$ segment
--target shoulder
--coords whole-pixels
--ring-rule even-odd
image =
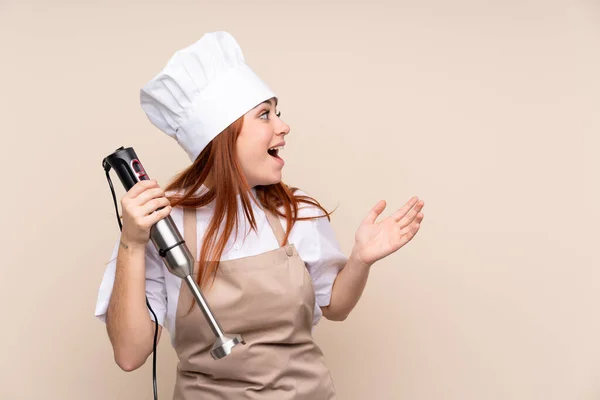
[[[326,213],[321,208],[314,204],[304,203],[306,202],[300,202],[298,206],[298,218],[312,218],[323,219],[318,217],[322,217],[326,220]],[[293,192],[295,197],[302,199],[303,198],[310,199],[318,202],[316,198],[311,194],[304,190],[298,189]],[[301,220],[297,222],[302,222]]]
[[[320,240],[329,240],[333,233],[330,221],[327,214],[322,208],[318,206],[319,202],[311,193],[304,190],[297,189],[293,193],[295,197],[311,201],[310,203],[302,201],[298,203],[298,210],[297,217],[291,229],[289,238],[290,242],[295,242],[298,246],[302,243],[306,244],[310,242],[313,246]],[[287,226],[285,218],[280,217],[285,229]],[[285,210],[279,209],[283,212]]]

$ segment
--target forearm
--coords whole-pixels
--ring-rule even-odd
[[[337,321],[341,321],[345,319],[357,304],[365,288],[370,270],[370,266],[363,263],[352,253],[343,269],[339,272],[333,285],[330,303],[327,307],[323,307],[323,315],[328,319]]]
[[[130,245],[127,249],[121,246],[118,253],[114,285],[107,313],[107,330],[113,348],[115,360],[122,369],[129,371],[133,370],[142,365],[151,353],[154,334],[154,323],[149,317],[145,294],[145,246]]]

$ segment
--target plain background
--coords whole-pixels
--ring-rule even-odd
[[[93,317],[98,286],[118,232],[112,197],[100,162],[119,146],[133,146],[151,176],[164,185],[189,162],[181,148],[150,124],[139,106],[139,89],[163,67],[172,54],[213,30],[227,30],[237,38],[250,65],[279,94],[282,117],[293,127],[285,151],[284,181],[308,191],[330,209],[338,207],[332,222],[344,251],[350,253],[357,224],[380,198],[388,201],[385,217],[415,194],[425,200],[425,220],[417,237],[401,250],[374,266],[364,296],[345,323],[321,322],[315,334],[330,367],[341,399],[480,400],[591,400],[600,398],[600,305],[599,208],[600,3],[592,0],[488,1],[202,1],[1,1],[0,6],[0,131],[2,135],[2,239],[0,359],[0,399],[61,399],[152,399],[151,360],[141,369],[127,374],[116,367],[103,324]],[[165,335],[158,351],[160,399],[171,399],[177,359]],[[113,173],[119,199],[124,191]]]

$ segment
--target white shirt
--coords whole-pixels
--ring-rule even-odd
[[[325,216],[317,219],[305,221],[296,221],[290,233],[288,242],[294,244],[299,255],[305,263],[312,280],[315,292],[313,328],[323,316],[320,307],[329,305],[333,283],[338,273],[346,265],[347,258],[342,252],[331,225]],[[146,295],[160,325],[166,328],[174,339],[177,304],[182,280],[169,272],[153,244],[150,240],[146,248],[145,264],[146,268]],[[252,208],[256,221],[257,231],[251,230],[249,224],[245,219],[238,196],[238,211],[239,231],[236,238],[234,230],[225,247],[221,259],[223,261],[256,255],[275,249],[279,246],[265,214],[259,206],[252,201]],[[99,290],[95,312],[98,318],[104,321],[113,287],[120,234],[108,263]],[[197,210],[197,254],[200,254],[202,235],[206,231],[213,213],[214,202]],[[300,203],[299,217],[324,215],[322,211],[316,207]],[[175,206],[170,215],[183,237],[183,209]],[[286,220],[280,217],[284,231],[286,228]],[[154,319],[149,310],[150,318]],[[298,194],[306,194],[299,191]]]

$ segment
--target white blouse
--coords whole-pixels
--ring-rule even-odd
[[[333,283],[339,271],[345,266],[347,258],[342,252],[331,225],[325,216],[317,219],[295,222],[287,241],[294,244],[299,255],[305,263],[312,280],[315,292],[313,328],[323,316],[320,307],[329,305]],[[158,323],[167,329],[173,339],[175,328],[175,317],[182,280],[169,272],[153,244],[150,240],[146,248],[146,294],[149,302],[158,319]],[[257,231],[251,230],[249,223],[245,219],[238,196],[238,216],[239,226],[237,238],[234,230],[226,245],[221,258],[222,261],[257,255],[277,248],[278,244],[274,234],[262,209],[252,202],[252,208],[256,219]],[[106,267],[97,298],[95,314],[100,320],[104,321],[113,287],[120,235],[117,239],[109,262]],[[214,208],[214,202],[197,210],[197,254],[200,254],[202,236],[209,224]],[[183,209],[175,206],[170,215],[183,237]],[[316,207],[300,204],[299,217],[323,215],[322,211]],[[286,229],[286,220],[280,217],[284,230]],[[297,194],[306,194],[298,190]],[[152,320],[152,314],[148,311]]]

